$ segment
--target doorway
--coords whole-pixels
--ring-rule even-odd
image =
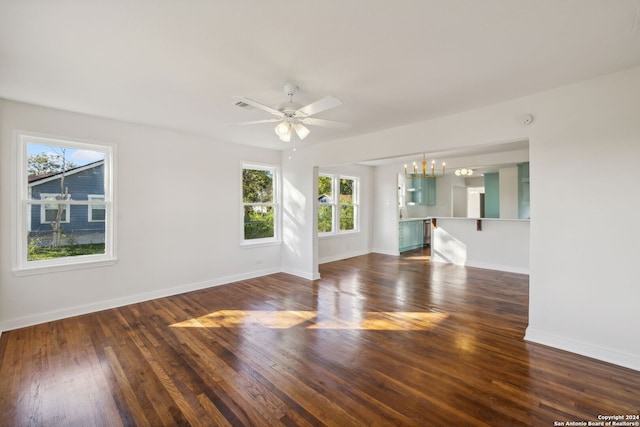
[[[484,218],[484,187],[467,187],[467,217],[472,218]]]

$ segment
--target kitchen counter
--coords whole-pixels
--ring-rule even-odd
[[[430,217],[407,217],[399,219],[399,222],[418,221],[430,220],[432,218]]]
[[[399,219],[399,222],[416,221],[420,221],[429,220],[435,218],[438,220],[447,220],[466,221],[464,220],[471,221],[475,221],[479,220],[484,221],[503,221],[526,222],[530,222],[530,219],[521,219],[515,218],[511,219],[495,218],[480,218],[458,217],[443,217],[437,216],[435,217],[407,217]]]

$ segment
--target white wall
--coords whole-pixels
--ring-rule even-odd
[[[468,207],[467,188],[463,186],[455,185],[451,187],[451,193],[452,215],[450,216],[457,217],[466,217],[468,212]]]
[[[540,107],[539,122],[532,136],[531,155],[531,255],[530,322],[526,338],[640,370],[640,341],[633,338],[640,336],[640,323],[637,318],[640,290],[637,265],[640,258],[640,223],[637,218],[638,208],[636,182],[638,161],[640,154],[640,67],[628,71],[573,85],[532,99]]]
[[[517,183],[518,172],[517,167],[499,168],[499,189],[500,211],[500,219],[518,219],[518,181]]]
[[[345,175],[359,178],[359,194],[360,216],[359,231],[355,233],[345,233],[318,237],[318,257],[319,263],[328,262],[365,254],[370,252],[371,244],[371,236],[372,232],[371,223],[373,208],[373,168],[368,166],[352,164],[319,168],[319,173],[323,173],[339,175]]]
[[[454,212],[454,187],[465,187],[465,179],[452,174],[436,180],[436,205],[427,207],[427,212],[428,216],[439,217],[446,217],[457,216]],[[463,217],[466,213],[466,201],[464,204],[464,208]]]
[[[640,370],[640,341],[629,338],[640,336],[640,325],[636,315],[640,292],[635,265],[640,254],[640,223],[636,218],[637,202],[632,195],[637,193],[634,185],[640,151],[640,67],[519,99],[455,115],[302,149],[292,172],[307,188],[312,189],[313,166],[390,157],[425,151],[421,141],[431,141],[431,151],[529,139],[530,152],[531,205],[530,276],[530,321],[527,333],[528,339],[634,368]],[[384,200],[395,200],[395,176],[382,169],[376,179],[376,210],[374,220],[374,248],[386,251],[397,234],[397,223],[388,219],[398,217],[395,203],[386,204]],[[317,250],[312,239],[314,229],[304,226],[298,230],[302,243],[295,257],[290,254],[283,255],[290,268],[296,269],[295,259],[312,260]],[[531,125],[525,126],[518,120],[526,112],[536,117]],[[312,218],[312,208],[309,204],[302,215]],[[299,264],[311,272],[318,266]],[[602,206],[608,206],[608,216],[603,216]],[[382,185],[387,178],[392,185]]]
[[[475,177],[475,176],[472,178],[467,178],[465,179],[465,183],[467,187],[484,187],[484,176],[479,176]]]
[[[199,136],[108,120],[2,100],[0,109],[0,329],[9,329],[160,296],[213,285],[281,270],[281,246],[245,248],[239,246],[241,231],[241,161],[247,161],[279,165],[281,153],[222,143]],[[112,266],[90,269],[17,277],[12,272],[12,206],[14,202],[13,175],[15,171],[12,133],[14,129],[117,144],[118,262]]]
[[[318,257],[317,218],[316,214],[318,169],[317,165],[300,155],[305,151],[298,148],[294,158],[289,159],[290,153],[282,152],[283,188],[283,241],[282,268],[284,272],[312,280],[320,278],[318,267]]]
[[[384,254],[399,255],[399,241],[398,224],[399,216],[397,184],[398,180],[398,167],[393,165],[374,167],[374,186],[373,207],[372,211],[368,214],[372,216],[372,242],[371,251]],[[391,226],[395,223],[395,227]]]

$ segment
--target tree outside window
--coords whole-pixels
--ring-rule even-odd
[[[330,175],[321,174],[318,178],[318,232],[324,234],[358,231],[358,179],[353,177]]]
[[[277,234],[276,220],[277,216],[277,204],[276,183],[277,169],[273,167],[254,165],[243,165],[242,175],[243,227],[243,235],[245,241],[254,241],[262,239],[277,239]]]
[[[344,178],[340,178],[340,231],[351,231],[355,230],[355,216],[356,210],[355,197],[355,179]]]
[[[323,233],[333,232],[333,218],[334,214],[333,195],[333,179],[329,176],[321,176],[318,177],[318,232]]]

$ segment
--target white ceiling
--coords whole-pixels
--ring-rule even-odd
[[[233,105],[231,96],[242,95],[273,106],[287,100],[280,87],[287,81],[301,86],[295,100],[304,105],[329,94],[341,99],[344,105],[317,117],[353,123],[350,130],[314,128],[304,143],[315,144],[463,111],[640,65],[640,0],[325,0],[316,2],[284,0],[184,0],[78,1],[65,0],[0,0],[0,97],[126,121],[197,133],[233,142],[283,149],[289,145],[278,140],[271,124],[234,128],[227,123],[272,118],[261,110],[247,111]]]

